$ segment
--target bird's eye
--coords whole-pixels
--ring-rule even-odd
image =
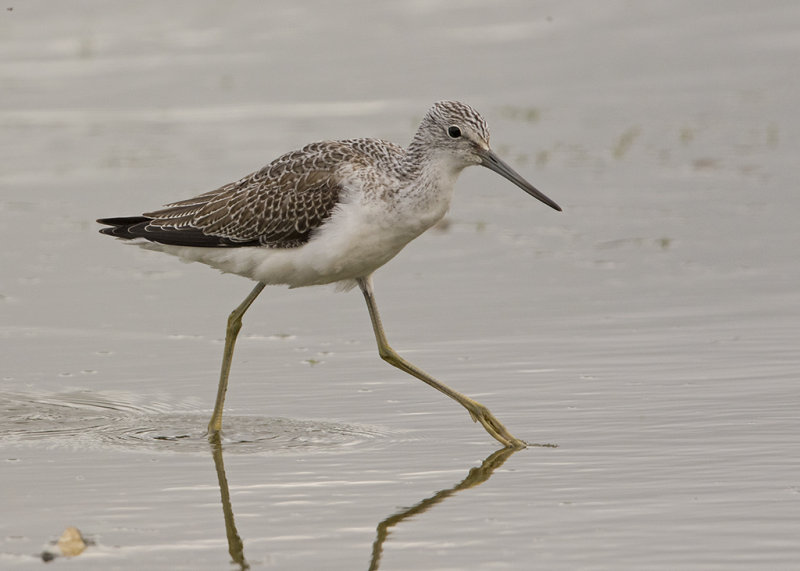
[[[449,136],[452,138],[457,138],[461,136],[461,132],[460,128],[454,125],[455,126],[450,126],[447,131]]]

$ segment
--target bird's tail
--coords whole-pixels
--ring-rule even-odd
[[[141,229],[152,219],[142,216],[134,216],[130,217],[119,217],[98,219],[97,222],[108,227],[100,229],[100,233],[109,235],[125,239],[133,239],[141,236]]]

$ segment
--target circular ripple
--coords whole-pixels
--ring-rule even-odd
[[[208,412],[168,411],[166,405],[159,403],[137,404],[138,398],[128,394],[101,394],[81,391],[51,395],[0,394],[0,439],[9,442],[29,442],[34,441],[80,448],[109,446],[169,452],[209,452],[209,443],[205,434]],[[385,432],[375,427],[329,422],[247,416],[226,415],[222,441],[226,453],[284,452],[318,450],[332,450],[359,445],[386,436]]]

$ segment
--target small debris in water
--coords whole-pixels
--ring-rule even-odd
[[[56,543],[59,553],[55,553],[51,551],[46,550],[42,552],[41,557],[44,562],[50,562],[59,556],[72,557],[79,555],[84,551],[89,543],[84,538],[78,528],[69,525],[64,531]]]

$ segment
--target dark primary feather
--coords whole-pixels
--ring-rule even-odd
[[[131,217],[125,217],[98,219],[97,222],[110,226],[100,230],[101,233],[124,239],[144,238],[150,241],[170,245],[204,247],[257,246],[261,245],[259,241],[241,242],[234,242],[229,239],[205,234],[199,229],[187,227],[181,229],[163,228],[151,226],[152,219],[144,216],[135,216]]]
[[[330,217],[340,197],[342,186],[336,168],[345,162],[351,164],[367,164],[368,160],[357,140],[313,143],[300,150],[287,153],[263,168],[237,181],[193,198],[169,204],[159,210],[145,213],[141,216],[103,219],[97,221],[112,227],[101,229],[102,233],[128,239],[139,238],[170,245],[209,247],[262,246],[285,248],[298,246],[307,242],[314,231]]]

